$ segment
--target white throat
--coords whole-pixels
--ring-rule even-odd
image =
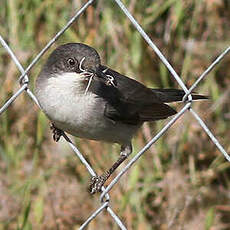
[[[66,90],[70,92],[73,92],[77,90],[78,94],[79,92],[79,95],[84,87],[83,83],[84,79],[84,76],[78,73],[73,72],[70,72],[66,73],[57,74],[53,77],[49,78],[47,84],[48,87],[52,87],[52,89],[56,88],[58,90],[62,91]]]

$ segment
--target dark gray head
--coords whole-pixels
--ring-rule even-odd
[[[79,73],[81,72],[79,68],[80,66],[81,60],[82,62],[82,66],[81,64],[82,69],[83,69],[90,72],[96,72],[96,69],[99,67],[100,63],[100,57],[96,50],[91,47],[84,44],[78,43],[68,43],[63,45],[62,45],[57,48],[52,52],[47,61],[43,69],[43,71],[50,73],[76,72]],[[84,57],[84,61],[82,61],[83,59]]]

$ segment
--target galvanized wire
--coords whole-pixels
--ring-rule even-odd
[[[8,53],[12,59],[15,64],[18,68],[24,77],[25,78],[24,82],[19,90],[9,99],[8,100],[0,109],[0,114],[5,111],[12,102],[25,90],[27,90],[26,91],[35,103],[39,106],[39,104],[35,96],[34,95],[27,86],[28,86],[29,79],[21,64],[20,63],[14,53],[2,37],[0,34],[0,42],[5,49]]]
[[[186,102],[185,106],[162,128],[158,134],[154,137],[135,155],[106,188],[103,187],[100,199],[101,204],[89,217],[81,226],[79,229],[85,229],[91,221],[97,217],[103,210],[108,212],[113,220],[118,225],[120,229],[124,230],[126,229],[125,225],[111,208],[110,199],[108,192],[113,189],[115,185],[120,179],[145,152],[180,118],[186,111],[190,111],[204,131],[205,131],[215,145],[228,161],[230,161],[230,157],[214,135],[208,128],[204,122],[197,113],[191,108],[192,104],[192,98],[191,93],[194,89],[208,74],[226,55],[230,50],[230,46],[223,51],[216,59],[201,75],[189,89],[185,85],[179,76],[161,52],[145,32],[138,22],[135,19],[120,0],[113,0],[120,8],[138,31],[164,64],[183,90],[185,91],[184,101]],[[25,90],[35,103],[39,106],[37,99],[28,87],[29,83],[29,78],[28,73],[44,54],[55,42],[73,23],[95,0],[89,0],[83,5],[67,23],[48,43],[32,61],[26,69],[23,68],[18,59],[0,34],[0,42],[4,48],[8,53],[22,74],[19,76],[20,87],[0,108],[0,116]],[[78,149],[66,134],[64,134],[64,138],[68,143],[76,155],[85,166],[91,176],[95,176],[96,173]]]
[[[208,74],[224,57],[230,52],[230,46],[226,48],[215,60],[201,75],[190,88],[186,94],[185,93],[184,100],[197,86]]]

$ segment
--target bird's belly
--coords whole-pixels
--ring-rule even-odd
[[[40,105],[42,109],[55,126],[60,129],[68,133],[77,137],[95,140],[100,140],[108,142],[128,143],[132,137],[139,127],[133,125],[129,125],[119,122],[115,122],[111,120],[104,116],[105,101],[94,94],[89,92],[87,94],[77,95],[73,93],[71,96],[69,93],[67,95],[63,92],[59,90],[56,92],[53,88],[51,89],[48,87],[45,93],[37,94]]]
[[[135,132],[137,131],[138,127],[133,125],[127,125],[119,122],[115,122],[111,120],[104,116],[104,109],[105,103],[99,100],[99,101],[92,103],[89,98],[88,102],[83,105],[76,106],[75,112],[69,111],[67,115],[66,108],[64,114],[65,114],[65,119],[62,119],[64,116],[60,117],[54,117],[50,118],[53,122],[56,127],[67,132],[68,133],[74,136],[94,140],[100,140],[108,142],[124,143],[128,143],[132,137]]]
[[[99,140],[109,142],[124,143],[128,143],[138,128],[137,126],[123,124],[123,123],[113,121],[104,116],[104,109],[105,103],[99,99],[96,103],[91,104],[90,99],[89,99],[87,104],[77,106],[77,108],[74,113],[70,112],[68,117],[67,115],[64,120],[60,119],[51,119],[58,128],[63,130],[72,135],[77,137],[94,140]]]

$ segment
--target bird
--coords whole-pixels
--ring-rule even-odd
[[[35,94],[42,110],[51,122],[51,127],[53,134],[53,139],[58,142],[64,131],[76,137],[93,140],[119,144],[121,148],[119,157],[110,168],[101,175],[92,177],[89,186],[89,192],[93,194],[100,192],[102,187],[106,181],[117,168],[132,152],[132,139],[144,122],[151,122],[167,118],[178,113],[166,103],[182,101],[185,94],[184,90],[167,88],[161,89],[147,87],[141,83],[118,72],[102,64],[99,54],[94,48],[82,43],[67,43],[57,47],[50,55],[41,70],[35,82]],[[207,96],[192,93],[192,100],[207,99]]]

